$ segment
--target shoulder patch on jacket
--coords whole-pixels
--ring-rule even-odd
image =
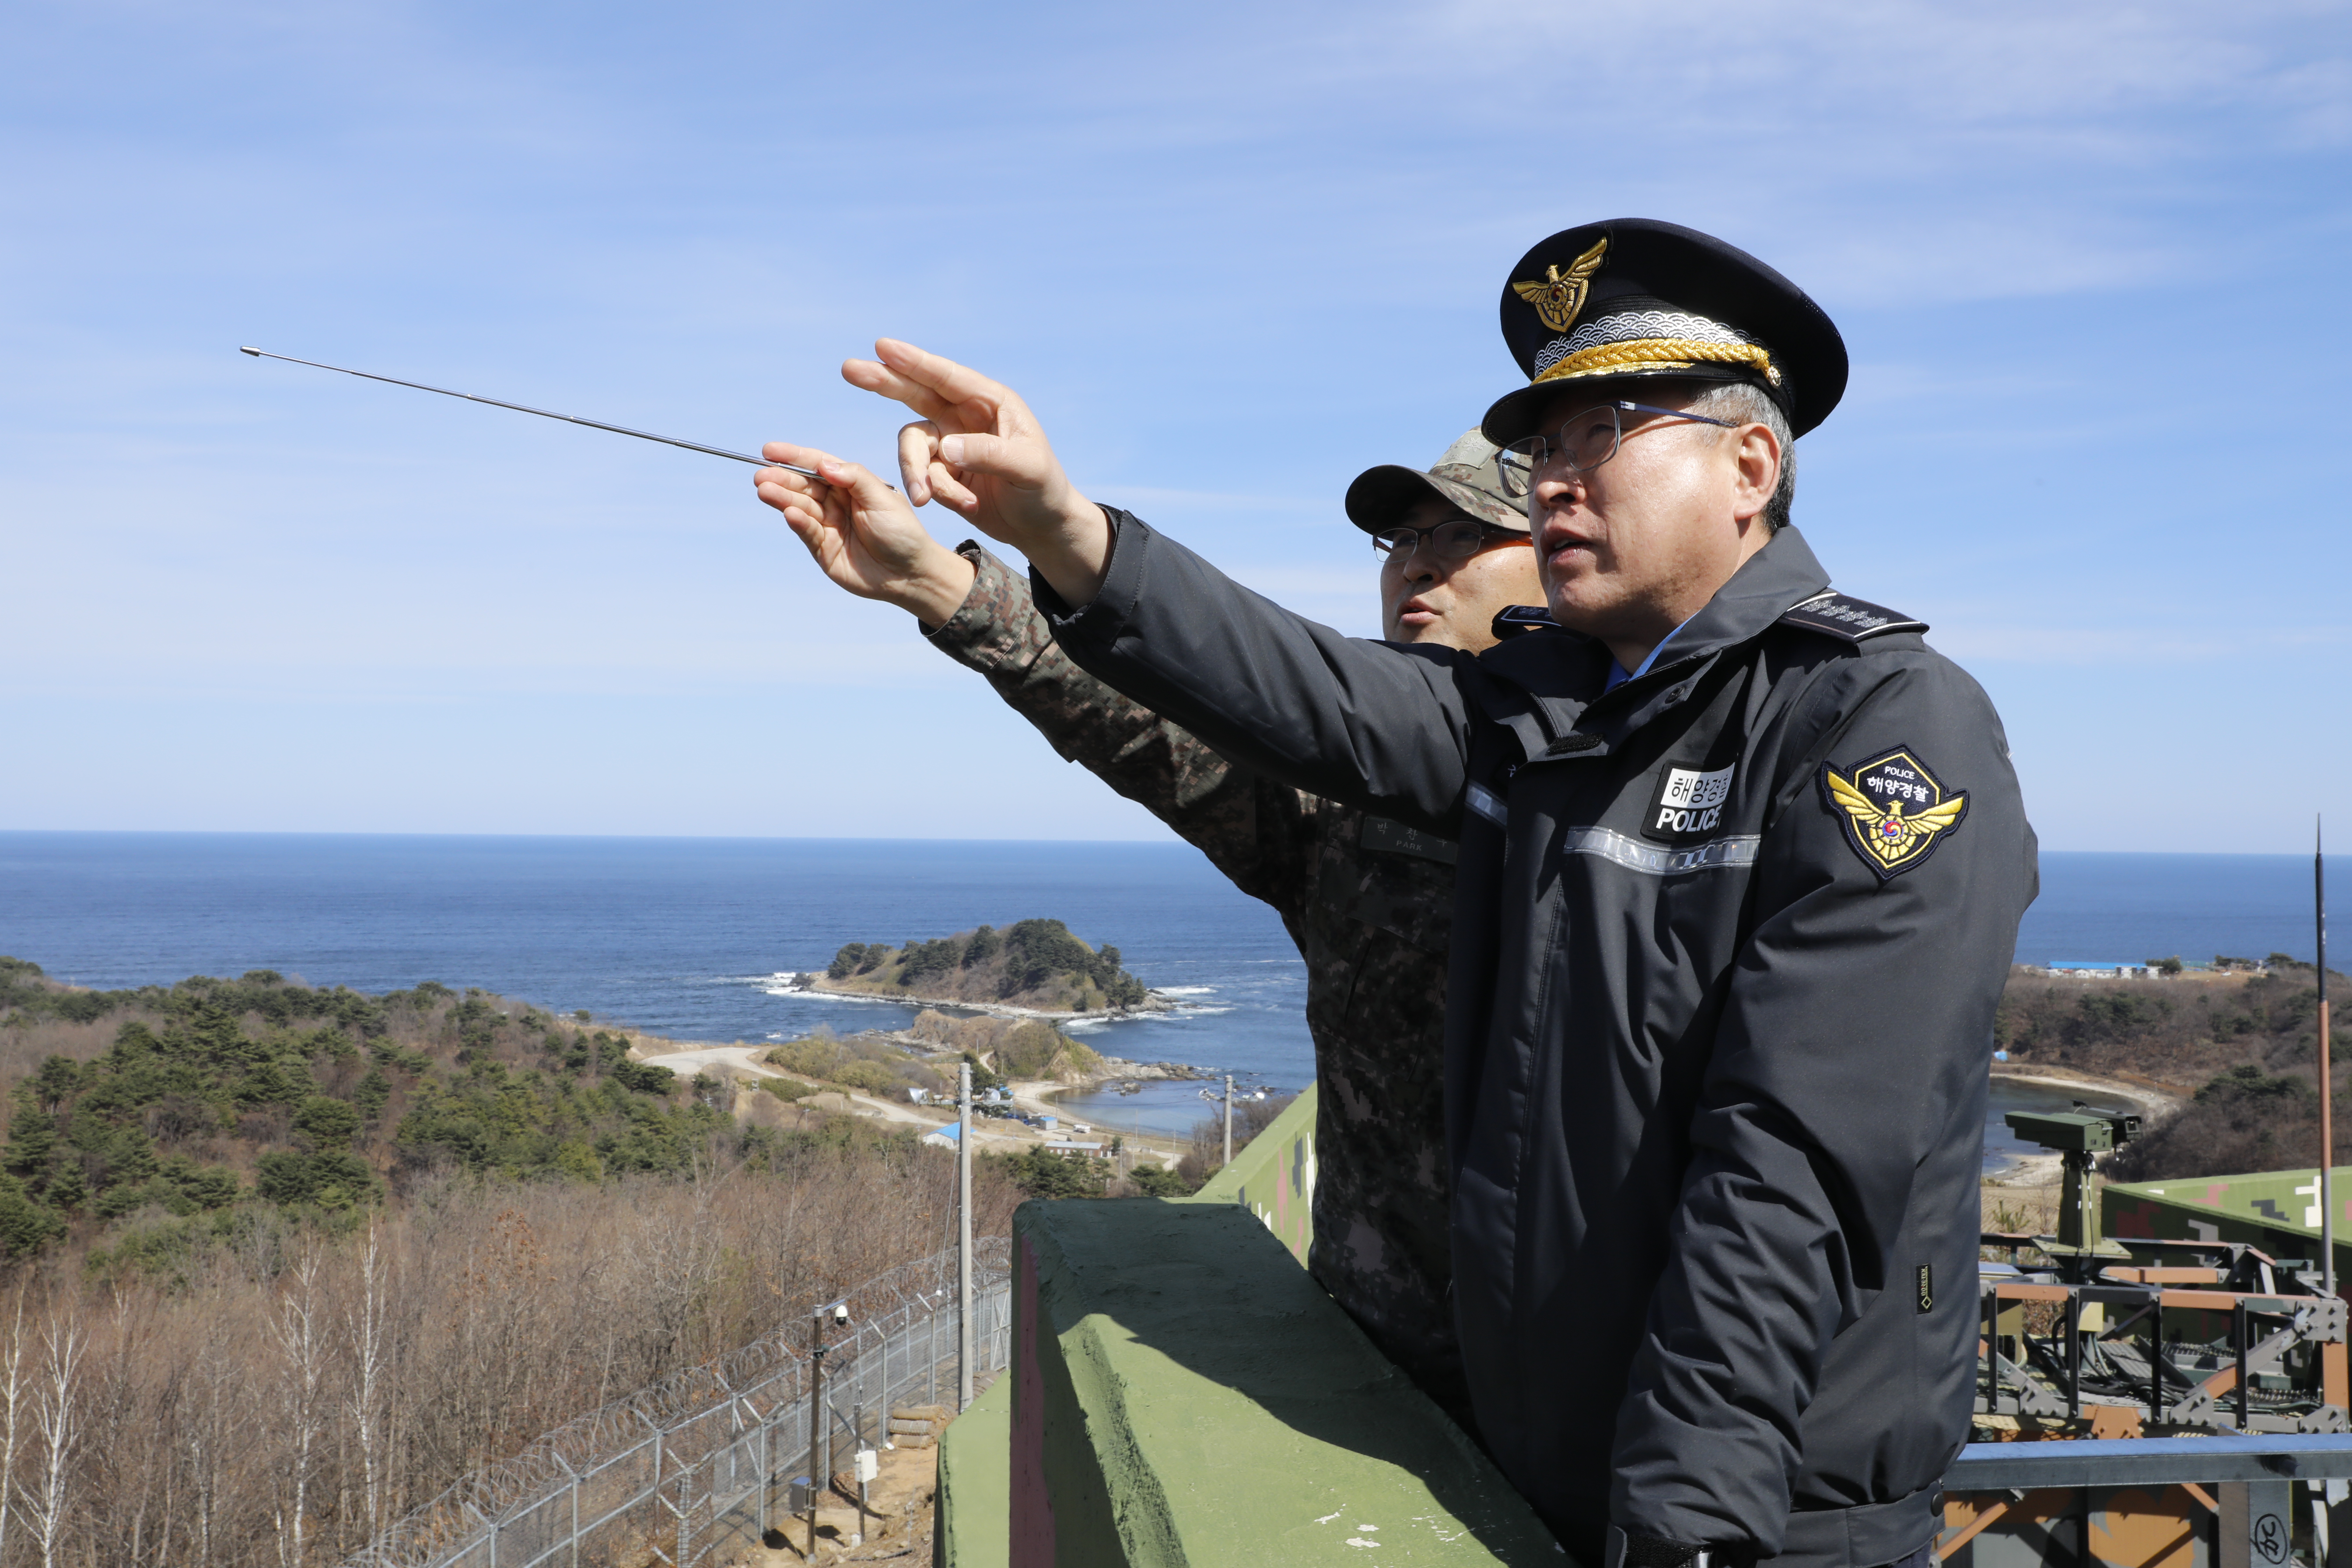
[[[1877,635],[1899,632],[1922,633],[1929,629],[1927,624],[1887,608],[1828,591],[1792,606],[1779,618],[1779,623],[1835,637],[1856,644]]]
[[[1491,624],[1492,634],[1498,642],[1536,631],[1559,631],[1562,629],[1553,618],[1547,605],[1512,605],[1497,611]]]
[[[1821,786],[1824,802],[1843,827],[1849,846],[1883,883],[1928,859],[1944,837],[1959,826],[1968,810],[1969,795],[1950,790],[1910,748],[1898,747],[1853,766],[1843,775],[1827,761],[1822,765]]]

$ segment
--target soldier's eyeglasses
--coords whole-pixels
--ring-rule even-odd
[[[1477,554],[1491,541],[1531,542],[1528,534],[1476,520],[1454,519],[1427,529],[1399,527],[1374,533],[1371,543],[1385,565],[1402,565],[1424,542],[1440,558],[1459,561]]]
[[[1538,473],[1547,463],[1557,460],[1574,472],[1588,472],[1614,458],[1623,437],[1623,413],[1660,416],[1728,428],[1738,428],[1737,423],[1683,411],[1619,399],[1581,412],[1566,421],[1554,435],[1529,437],[1502,448],[1497,459],[1503,492],[1515,499],[1530,495]]]

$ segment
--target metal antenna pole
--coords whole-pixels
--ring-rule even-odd
[[[1223,1078],[1223,1163],[1230,1165],[1233,1150],[1233,1076],[1227,1073]]]
[[[2317,989],[2317,1052],[2322,1151],[2317,1180],[2317,1193],[2320,1208],[2324,1288],[2327,1295],[2336,1295],[2336,1261],[2333,1246],[2332,1183],[2333,1142],[2328,985],[2326,939],[2324,866],[2324,819],[2315,818],[2315,903]]]
[[[974,1325],[972,1320],[972,1213],[971,1190],[972,1085],[971,1065],[968,1060],[959,1065],[960,1127],[958,1140],[958,1412],[969,1408],[973,1397],[974,1364]]]
[[[324,369],[393,384],[443,395],[664,444],[760,467],[777,467],[812,478],[820,478],[814,470],[771,461],[766,458],[581,417],[352,369],[273,353],[246,345],[239,352],[249,356],[272,359]]]

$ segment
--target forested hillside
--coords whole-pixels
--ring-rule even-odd
[[[439,1173],[595,1182],[611,1173],[680,1172],[723,1129],[754,1152],[769,1129],[733,1127],[731,1087],[677,1084],[667,1069],[631,1061],[624,1036],[487,995],[431,984],[379,996],[291,984],[269,971],[118,993],[62,990],[25,960],[0,959],[0,1072],[12,1106],[0,1160],[0,1253],[20,1257],[64,1237],[75,1223],[141,1219],[117,1246],[173,1248],[196,1229],[220,1232],[242,1203],[348,1215]]]
[[[2101,1166],[2117,1180],[2142,1180],[2315,1165],[2318,1159],[2316,1047],[2317,985],[2314,967],[2273,953],[2266,973],[2109,982],[2015,973],[2005,990],[1995,1037],[2020,1067],[2047,1064],[2096,1073],[2135,1075],[2193,1093],[2189,1105]],[[2340,1042],[2336,1051],[2335,1091],[2340,1101],[2349,1079]],[[2338,1131],[2336,1160],[2352,1157],[2352,1131]],[[2331,972],[2331,994],[2347,997],[2345,977]]]
[[[1155,1005],[1148,988],[1122,969],[1119,949],[1107,945],[1097,951],[1072,934],[1062,921],[1030,918],[1000,931],[989,926],[928,942],[845,944],[822,975],[808,977],[819,988],[943,1001],[999,1004],[1051,1013],[1139,1009]]]
[[[953,1234],[954,1157],[914,1139],[629,1060],[622,1034],[490,996],[429,984],[380,997],[295,984],[266,973],[117,993],[66,990],[25,962],[0,962],[0,1089],[11,1106],[0,1170],[0,1568],[28,1563],[320,1565],[338,1562],[404,1511],[578,1414],[801,1321],[807,1306],[947,1245]],[[976,1228],[1003,1235],[1018,1192],[992,1164],[976,1172]]]

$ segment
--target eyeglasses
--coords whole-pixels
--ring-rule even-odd
[[[1588,472],[1614,458],[1623,437],[1622,413],[1655,415],[1727,428],[1738,428],[1737,423],[1674,409],[1620,400],[1580,412],[1565,422],[1552,437],[1532,436],[1504,447],[1498,455],[1499,479],[1504,492],[1514,499],[1530,495],[1538,471],[1556,458],[1574,472]]]
[[[1476,520],[1459,517],[1425,529],[1400,526],[1373,534],[1372,544],[1384,565],[1403,565],[1424,542],[1440,558],[1458,561],[1476,555],[1490,541],[1531,542],[1527,533]]]

